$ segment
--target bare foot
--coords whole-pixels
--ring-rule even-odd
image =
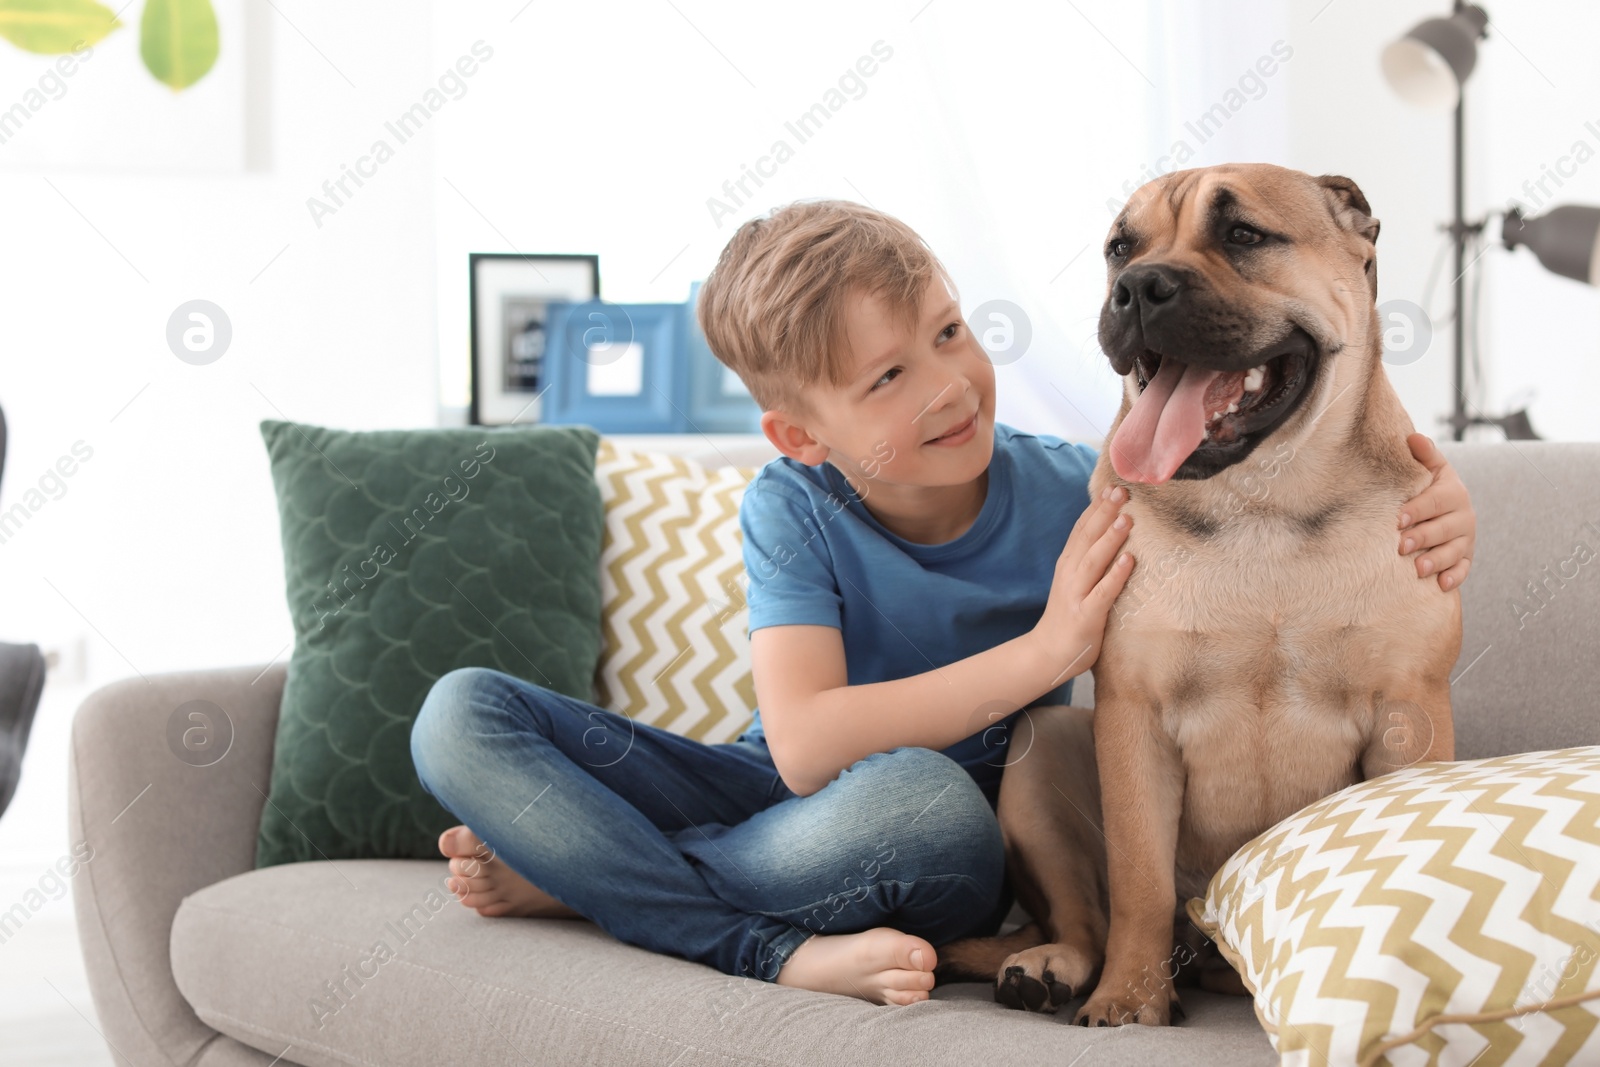
[[[583,918],[580,914],[541,891],[504,863],[493,850],[464,824],[443,831],[439,840],[440,852],[450,859],[449,866],[453,876],[446,884],[462,903],[486,917],[518,917]]]
[[[794,951],[778,973],[777,984],[858,997],[874,1003],[905,1005],[928,999],[935,982],[933,972],[937,959],[932,945],[924,939],[885,926],[857,933],[837,935],[813,935]]]

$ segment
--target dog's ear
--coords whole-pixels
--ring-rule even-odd
[[[1341,227],[1360,236],[1372,246],[1364,260],[1364,273],[1374,300],[1377,294],[1377,284],[1375,258],[1375,243],[1380,230],[1380,221],[1372,216],[1370,207],[1363,193],[1353,180],[1339,175],[1323,175],[1317,179],[1323,190],[1334,219]]]
[[[1375,244],[1380,230],[1380,221],[1373,217],[1367,199],[1354,181],[1340,175],[1324,175],[1316,179],[1324,190],[1334,219],[1341,227],[1358,234],[1370,243]]]

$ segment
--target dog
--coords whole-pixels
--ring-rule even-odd
[[[1380,226],[1358,186],[1349,179],[1252,163],[1166,174],[1138,190],[1111,226],[1104,250],[1109,282],[1099,322],[1099,343],[1124,385],[1123,401],[1089,483],[1092,500],[1113,484],[1127,487],[1134,572],[1111,609],[1093,676],[1095,708],[1035,707],[1017,717],[997,806],[1011,882],[1032,923],[1006,936],[962,940],[940,947],[936,979],[994,979],[997,1001],[1050,1014],[1093,989],[1074,1019],[1082,1025],[1167,1024],[1181,1012],[1178,979],[1244,991],[1201,937],[1181,912],[1236,849],[1293,812],[1341,788],[1422,761],[1454,758],[1448,677],[1461,645],[1460,596],[1416,577],[1414,556],[1397,553],[1399,507],[1432,481],[1405,441],[1413,426],[1384,373],[1374,247]]]

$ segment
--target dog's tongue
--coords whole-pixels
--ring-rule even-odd
[[[1124,481],[1157,484],[1167,481],[1203,440],[1207,413],[1205,397],[1209,386],[1222,373],[1164,357],[1155,378],[1151,380],[1122,421],[1111,443],[1113,468]]]

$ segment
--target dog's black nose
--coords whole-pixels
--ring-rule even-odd
[[[1135,319],[1147,316],[1159,309],[1168,310],[1171,305],[1180,302],[1185,286],[1182,276],[1171,268],[1156,264],[1130,267],[1119,275],[1112,294],[1112,306],[1117,315]]]

